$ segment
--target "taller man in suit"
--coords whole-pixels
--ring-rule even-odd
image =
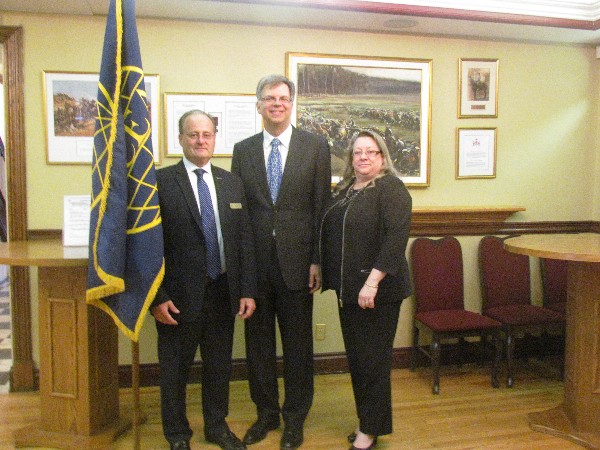
[[[256,274],[252,234],[242,182],[237,176],[209,164],[214,151],[216,129],[213,119],[203,111],[194,110],[184,113],[179,122],[179,141],[183,149],[183,159],[178,164],[156,171],[164,237],[165,277],[151,308],[157,326],[160,373],[161,407],[164,434],[172,449],[189,449],[192,432],[186,416],[186,387],[189,370],[199,345],[202,359],[202,401],[205,439],[227,450],[238,450],[247,448],[230,430],[225,420],[228,413],[229,387],[235,315],[247,320],[255,310]]]
[[[320,288],[319,233],[321,216],[330,196],[331,173],[329,148],[326,140],[292,126],[290,121],[295,93],[294,84],[284,76],[272,75],[260,79],[257,88],[257,108],[263,119],[264,131],[235,144],[231,170],[242,178],[248,201],[248,208],[254,233],[258,275],[257,311],[245,324],[245,336],[251,398],[256,403],[258,419],[245,434],[244,443],[253,444],[265,438],[268,432],[279,427],[281,412],[285,425],[280,447],[285,450],[298,448],[303,442],[303,424],[311,406],[314,392],[312,323],[313,305],[313,293]],[[279,326],[283,350],[285,398],[280,408],[277,379],[275,318]]]

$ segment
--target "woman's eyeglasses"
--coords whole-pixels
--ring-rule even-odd
[[[369,158],[373,158],[378,154],[382,152],[379,150],[355,150],[353,151],[353,155],[355,158],[364,156],[365,155]]]

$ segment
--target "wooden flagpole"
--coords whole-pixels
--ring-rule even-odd
[[[140,403],[139,380],[139,343],[132,340],[132,384],[133,406],[133,417],[132,421],[134,444],[134,450],[141,450],[140,443]]]

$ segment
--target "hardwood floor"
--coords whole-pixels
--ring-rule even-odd
[[[563,391],[557,368],[533,360],[517,364],[514,388],[493,389],[489,382],[489,369],[471,365],[460,367],[444,367],[442,371],[440,396],[431,395],[431,371],[427,368],[420,368],[414,373],[404,369],[393,371],[394,434],[379,438],[378,450],[421,449],[576,449],[581,447],[562,439],[529,430],[526,413],[552,408],[561,402]],[[305,442],[301,450],[326,450],[347,449],[346,436],[355,426],[353,398],[348,374],[316,376],[315,402],[305,426]],[[39,398],[35,393],[0,394],[0,449],[12,449],[12,431],[32,423],[38,414]],[[161,431],[158,387],[141,389],[141,405],[147,420],[141,427],[141,449],[169,449]],[[236,381],[231,384],[230,414],[228,420],[231,428],[240,438],[255,418],[254,406],[250,400],[246,381]],[[192,441],[192,449],[218,449],[203,439],[199,385],[189,387],[188,415],[195,434]],[[248,448],[252,450],[278,450],[281,429],[270,433],[264,441]],[[132,432],[128,432],[111,447],[116,450],[133,448]],[[121,405],[125,409],[132,404],[131,391],[124,388],[121,392]]]

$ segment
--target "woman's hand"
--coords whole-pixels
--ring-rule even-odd
[[[358,302],[359,306],[364,309],[369,308],[375,308],[375,298],[378,291],[378,287],[379,283],[386,275],[386,273],[374,268],[373,268],[364,284],[359,293]]]
[[[369,308],[375,308],[375,297],[379,288],[373,286],[369,286],[365,284],[361,289],[359,293],[358,302],[359,306],[364,309]]]

